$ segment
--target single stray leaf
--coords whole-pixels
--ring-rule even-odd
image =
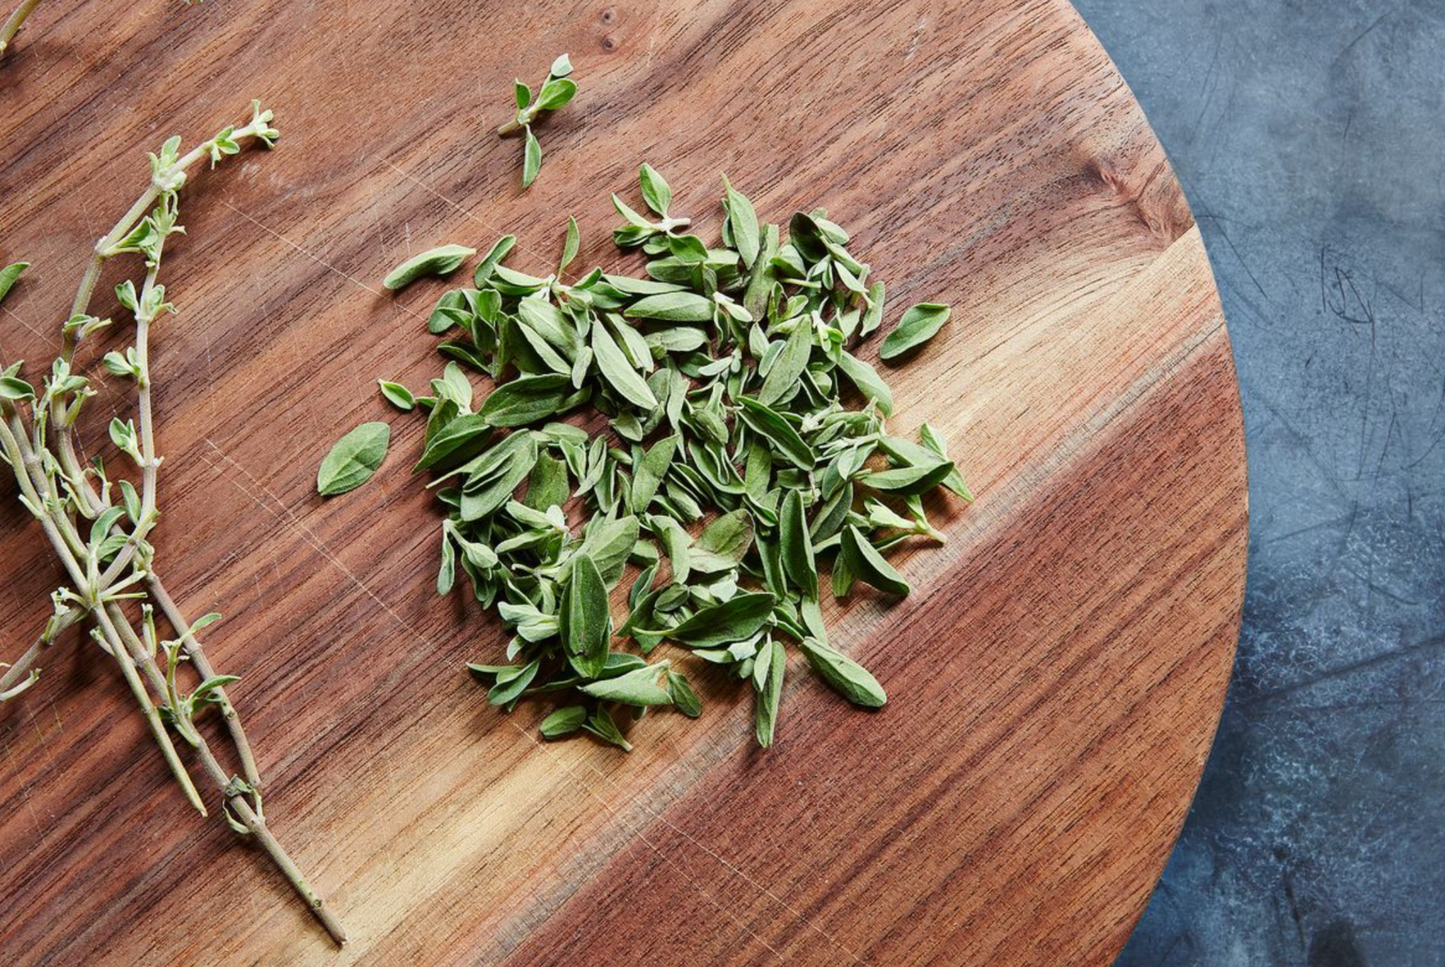
[[[27,269],[30,263],[26,262],[16,262],[5,266],[0,272],[0,302],[3,300],[21,274]]]
[[[433,275],[446,275],[456,270],[465,260],[477,254],[475,249],[461,245],[447,244],[424,252],[407,259],[391,271],[382,282],[387,290],[397,290],[424,276]]]
[[[931,339],[949,319],[951,309],[946,305],[931,303],[920,303],[908,308],[896,327],[883,341],[880,351],[880,359],[890,360],[922,345]]]
[[[380,391],[383,397],[394,406],[403,411],[411,411],[415,406],[415,397],[405,386],[400,383],[379,379],[378,383]]]
[[[522,186],[525,190],[534,182],[539,173],[542,161],[542,150],[538,140],[529,126],[525,129],[524,161],[522,179]]]
[[[369,422],[359,426],[341,438],[323,460],[318,471],[317,483],[318,491],[322,496],[334,496],[353,490],[368,480],[381,465],[386,455],[390,440],[390,426],[380,422]]]

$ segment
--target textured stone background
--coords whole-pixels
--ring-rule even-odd
[[[1208,244],[1234,345],[1246,424],[1252,516],[1248,586],[1238,662],[1220,732],[1190,819],[1152,902],[1119,964],[1128,966],[1437,967],[1445,963],[1445,465],[1445,0],[1075,0],[1139,98],[1180,176]]]

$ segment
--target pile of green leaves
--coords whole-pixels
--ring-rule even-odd
[[[662,176],[645,164],[639,173],[646,216],[612,196],[625,223],[612,234],[617,245],[646,255],[644,276],[591,270],[569,284],[563,280],[580,247],[576,220],[570,220],[558,268],[543,278],[504,265],[516,238],[499,240],[476,268],[472,285],[442,295],[428,322],[451,361],[425,397],[382,381],[388,401],[429,411],[418,471],[430,471],[444,508],[438,592],[449,593],[459,573],[514,633],[502,663],[469,665],[494,704],[511,710],[523,698],[547,695],[563,702],[540,726],[548,739],[583,731],[629,749],[617,716],[669,706],[693,718],[701,712],[697,694],[672,660],[648,660],[665,640],[752,685],[758,743],[773,742],[789,646],[799,649],[814,671],[846,700],[866,708],[884,705],[885,691],[866,669],[830,645],[819,604],[822,593],[846,596],[860,583],[899,597],[910,589],[886,554],[914,537],[943,541],[925,513],[924,496],[941,487],[972,499],[939,434],[925,425],[917,442],[887,432],[894,399],[877,370],[853,351],[883,324],[885,288],[848,249],[849,235],[820,210],[793,214],[787,232],[759,221],[752,203],[725,181],[721,245],[685,233],[690,221],[671,216],[672,192]],[[910,308],[883,344],[896,356],[921,346],[948,320],[947,307],[927,304]],[[627,619],[614,629],[608,593],[629,579]],[[497,388],[478,401],[465,369],[489,375]],[[561,422],[565,416],[594,411],[591,428]]]

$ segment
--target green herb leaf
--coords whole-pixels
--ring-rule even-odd
[[[538,96],[536,105],[539,110],[556,110],[568,104],[573,98],[577,91],[577,84],[573,81],[568,79],[554,78],[544,84]]]
[[[750,592],[736,595],[726,602],[699,610],[691,617],[671,629],[651,632],[695,648],[710,648],[746,639],[758,633],[767,622],[777,601],[776,595],[766,592]]]
[[[644,200],[650,209],[660,216],[666,217],[672,198],[671,188],[661,174],[644,162],[639,169],[639,178],[641,190]]]
[[[689,682],[684,676],[669,669],[666,676],[667,687],[673,706],[680,712],[690,718],[698,718],[702,711],[702,704]]]
[[[575,258],[580,248],[580,234],[575,217],[569,216],[562,255],[560,260],[557,274],[560,275]]]
[[[33,386],[24,380],[12,375],[0,376],[0,399],[16,402],[35,400],[35,392]]]
[[[926,493],[944,481],[955,468],[951,462],[941,461],[930,465],[903,467],[863,474],[859,478],[860,482],[876,490],[907,495]]]
[[[812,470],[816,463],[816,455],[789,422],[772,409],[758,400],[748,397],[740,397],[738,415],[749,427],[772,442],[779,453],[803,470]]]
[[[755,715],[755,735],[761,748],[770,748],[774,739],[786,663],[786,657],[782,644],[772,640],[760,651],[756,662],[753,680],[757,696]]]
[[[716,306],[712,299],[692,292],[679,291],[647,296],[630,305],[624,312],[625,317],[671,322],[707,322],[712,319]]]
[[[626,560],[637,540],[639,529],[638,519],[631,515],[613,519],[594,520],[585,537],[579,553],[589,555],[595,563],[607,588],[613,588],[620,579]]]
[[[659,486],[668,473],[681,438],[675,434],[658,441],[644,455],[636,469],[632,486],[631,503],[634,514],[644,513],[656,494]]]
[[[900,595],[907,595],[911,589],[907,582],[897,570],[893,568],[861,533],[850,524],[842,532],[842,551],[847,557],[849,568],[857,578],[884,592]]]
[[[517,427],[546,419],[558,413],[571,390],[569,376],[562,374],[547,374],[536,376],[526,376],[504,384],[492,392],[483,403],[480,413],[491,426],[504,428]]]
[[[540,661],[534,660],[525,665],[512,668],[497,674],[495,684],[488,690],[488,702],[495,706],[506,706],[516,701],[536,677],[540,667]]]
[[[386,455],[390,440],[390,427],[385,423],[371,422],[362,424],[341,438],[323,460],[318,471],[317,483],[318,491],[322,496],[334,496],[353,490],[367,481],[381,465]]]
[[[592,325],[592,347],[598,367],[607,383],[624,399],[633,405],[649,411],[656,408],[659,404],[646,382],[633,367],[621,350],[603,322],[599,320]]]
[[[923,446],[936,454],[941,459],[947,460],[946,442],[941,433],[925,422],[920,426],[919,433]],[[974,497],[961,473],[956,468],[942,480],[941,484],[968,502],[973,502]]]
[[[893,412],[893,399],[888,386],[871,365],[843,350],[839,355],[838,366],[865,396],[877,402],[880,412],[885,416],[891,416]]]
[[[753,523],[751,515],[747,511],[740,509],[719,516],[706,527],[690,549],[690,562],[693,571],[708,574],[730,571],[741,566],[752,543],[753,537]]]
[[[671,691],[658,684],[660,674],[666,670],[665,663],[659,666],[647,665],[616,677],[603,679],[580,686],[579,690],[585,694],[600,700],[616,702],[641,708],[668,705],[672,703]]]
[[[477,521],[506,505],[515,491],[531,472],[538,458],[538,450],[535,438],[530,432],[513,434],[475,460],[469,475],[462,489],[459,510],[464,521]]]
[[[2,302],[18,278],[29,266],[29,262],[16,262],[5,266],[0,272],[0,302]]]
[[[791,335],[773,360],[758,396],[759,401],[771,406],[791,400],[800,388],[800,379],[808,364],[813,346],[813,327],[807,318],[799,318]]]
[[[850,702],[863,707],[874,708],[883,706],[886,702],[886,693],[875,677],[862,666],[835,649],[812,638],[804,638],[798,644],[814,670],[829,686]]]
[[[415,397],[403,384],[379,379],[378,383],[380,391],[383,397],[394,406],[403,411],[411,411],[415,406]]]
[[[479,264],[474,273],[474,284],[479,288],[484,287],[489,281],[496,267],[513,249],[517,241],[516,236],[509,234],[501,237],[493,246]]]
[[[585,706],[576,705],[560,708],[545,717],[540,725],[539,730],[544,738],[551,740],[561,738],[574,733],[582,728],[587,719],[587,710]]]
[[[610,714],[605,708],[599,708],[583,727],[587,731],[608,743],[616,746],[627,752],[632,751],[633,747],[623,735]]]
[[[724,206],[727,213],[728,226],[732,241],[746,267],[752,267],[757,261],[761,251],[762,241],[758,218],[754,206],[746,197],[736,190],[724,174],[725,197]]]
[[[606,586],[595,562],[586,553],[579,553],[573,562],[567,588],[565,608],[563,612],[564,644],[568,660],[577,673],[588,679],[596,678],[602,674],[607,658],[612,625]]]
[[[538,140],[528,125],[525,129],[524,161],[522,179],[522,186],[525,190],[534,182],[540,171],[542,160],[542,150]]]
[[[779,515],[779,540],[782,562],[785,572],[794,585],[803,591],[806,596],[816,598],[818,593],[817,568],[813,547],[805,514],[802,491],[792,489],[784,499]]]
[[[421,458],[412,469],[413,473],[461,463],[474,456],[489,443],[494,432],[493,426],[483,414],[468,414],[450,422],[427,442]]]
[[[881,280],[870,285],[867,295],[868,306],[862,318],[859,333],[861,337],[865,338],[879,328],[883,319],[886,292],[885,285]]]
[[[431,249],[407,259],[391,271],[383,281],[384,287],[390,290],[397,290],[424,276],[449,274],[459,268],[463,262],[477,253],[475,249],[459,245],[451,244]]]
[[[946,305],[931,303],[919,303],[906,310],[896,328],[884,339],[880,352],[880,358],[890,360],[922,345],[931,339],[947,321],[950,315],[950,308]]]

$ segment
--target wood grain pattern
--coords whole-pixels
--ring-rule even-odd
[[[118,17],[97,0],[49,0],[0,71],[4,250],[36,263],[0,316],[3,355],[44,360],[89,246],[143,185],[143,155],[171,132],[202,138],[258,97],[277,108],[283,145],[188,186],[168,287],[182,308],[154,345],[163,468],[159,565],[189,612],[225,611],[209,649],[218,667],[244,676],[233,691],[259,753],[271,822],[345,919],[355,942],[337,954],[272,871],[222,826],[190,815],[108,664],[73,643],[56,649],[40,686],[0,716],[0,952],[23,965],[330,964],[1108,964],[1137,920],[1182,821],[1216,724],[1238,630],[1247,520],[1242,429],[1228,339],[1200,237],[1159,145],[1108,58],[1064,0],[473,4],[452,0],[182,4],[142,0]],[[791,676],[773,751],[751,747],[748,703],[728,682],[706,677],[703,720],[650,719],[631,757],[585,742],[538,745],[532,707],[500,717],[459,666],[500,651],[504,635],[472,605],[431,595],[436,539],[428,497],[404,471],[421,427],[398,419],[392,459],[365,491],[328,503],[314,496],[315,462],[345,427],[389,415],[372,382],[381,375],[419,385],[439,367],[421,322],[440,286],[383,297],[376,280],[405,254],[446,240],[485,245],[504,229],[522,229],[519,268],[550,263],[569,212],[583,225],[585,260],[613,262],[607,190],[626,190],[639,161],[655,163],[678,188],[676,206],[716,232],[717,174],[724,169],[770,219],[821,203],[851,229],[897,308],[932,296],[955,304],[955,320],[913,365],[890,373],[905,432],[925,419],[946,428],[980,500],[945,514],[949,545],[901,561],[917,592],[895,608],[865,595],[831,615],[841,647],[867,660],[893,698],[876,716],[845,708],[807,675]],[[548,156],[536,186],[518,192],[519,145],[493,138],[514,74],[533,80],[560,50],[572,51],[583,94],[539,131]],[[9,564],[0,614],[7,649],[22,649],[57,574],[7,488],[0,537]],[[127,401],[107,390],[93,418]]]

